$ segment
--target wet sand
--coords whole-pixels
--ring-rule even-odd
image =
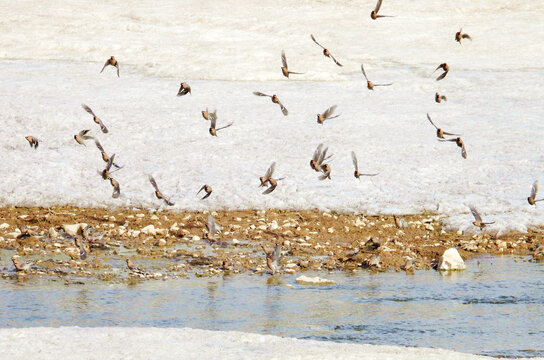
[[[524,233],[511,233],[498,237],[483,231],[470,234],[443,231],[439,215],[423,214],[400,216],[368,216],[330,212],[278,210],[212,211],[211,215],[224,230],[215,243],[203,239],[208,212],[184,212],[152,211],[141,209],[110,209],[55,207],[51,208],[0,208],[0,252],[2,277],[24,279],[40,276],[61,277],[68,282],[78,278],[88,278],[109,281],[132,281],[136,279],[162,279],[193,276],[214,276],[225,273],[265,274],[269,272],[261,245],[271,250],[276,242],[283,243],[282,273],[302,273],[308,270],[335,271],[399,271],[411,258],[415,270],[431,269],[433,263],[448,247],[456,247],[464,259],[482,254],[503,255],[531,255],[544,240],[541,228]],[[73,239],[62,235],[63,229],[69,231],[76,227],[67,226],[82,223],[93,228],[83,235],[80,230],[76,238],[86,235],[83,244],[89,256],[84,260],[80,259],[80,252]],[[33,263],[28,270],[16,272],[10,258],[14,254],[20,255],[20,261]],[[379,255],[379,266],[368,267],[366,261],[373,255]],[[124,261],[128,257],[142,272],[129,271]]]

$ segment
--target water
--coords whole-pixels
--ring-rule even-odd
[[[234,330],[340,342],[436,347],[477,354],[511,357],[544,356],[544,264],[527,262],[518,257],[485,257],[467,262],[468,270],[447,276],[431,271],[416,272],[413,276],[402,273],[340,273],[319,275],[337,281],[335,286],[298,286],[295,281],[296,276],[281,276],[278,281],[267,276],[232,276],[182,280],[148,281],[131,285],[95,283],[65,286],[63,281],[39,280],[20,283],[7,281],[0,281],[0,327],[57,326],[131,326],[186,327],[220,330]]]

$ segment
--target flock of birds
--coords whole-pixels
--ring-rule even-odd
[[[117,198],[121,195],[120,183],[111,175],[124,167],[114,163],[115,154],[109,156],[98,140],[88,134],[90,130],[86,129],[73,136],[78,144],[85,145],[86,140],[93,140],[100,153],[103,160],[106,164],[105,168],[99,173],[102,178],[109,181],[113,189],[112,197]],[[310,168],[319,173],[318,180],[331,179],[331,166],[329,161],[333,154],[327,154],[328,148],[319,143],[310,161]],[[437,140],[441,142],[453,142],[460,148],[462,158],[467,159],[467,153],[465,145],[459,134],[445,131],[434,123],[430,116],[427,112],[427,119],[436,130]],[[276,164],[274,161],[269,167],[264,175],[260,177],[260,187],[267,187],[262,193],[266,195],[273,192],[284,177],[278,178],[274,177]],[[235,123],[231,122],[220,127],[217,126],[217,110],[211,111],[206,109],[202,111],[203,118],[210,123],[209,132],[211,136],[217,136],[217,132],[228,128]],[[322,124],[327,120],[335,119],[341,115],[335,113],[337,106],[333,105],[317,115],[317,123]],[[290,112],[282,103],[276,94],[267,94],[256,91],[252,94],[261,97],[269,97],[272,103],[278,105],[283,115],[287,116]],[[155,192],[156,198],[163,201],[165,205],[170,206],[175,204],[160,191],[155,179],[149,174],[149,181]],[[213,218],[209,216],[206,226],[208,230],[205,238],[211,240],[221,231],[220,226],[216,224]],[[281,55],[281,71],[284,77],[288,78],[292,75],[299,75],[304,73],[289,70],[286,54],[282,50]],[[93,121],[100,127],[102,133],[107,134],[108,129],[101,119],[87,105],[82,104],[83,109],[93,117]],[[330,59],[339,67],[343,66],[333,55],[330,50],[317,41],[312,33],[311,40],[321,48],[324,56]],[[367,83],[367,89],[373,91],[376,87],[391,86],[393,83],[375,83],[369,79],[363,64],[361,64],[361,71]],[[354,177],[358,179],[363,176],[375,176],[379,173],[360,173],[355,152],[350,152],[354,169]],[[474,207],[469,207],[475,219],[473,224],[481,229],[487,225],[493,223],[483,221],[479,213]],[[100,73],[110,66],[116,68],[117,77],[120,77],[120,68],[118,60],[112,55],[102,67]],[[436,79],[436,82],[442,80],[449,74],[450,68],[448,64],[443,62],[433,71],[443,71]],[[383,0],[379,0],[369,16],[374,20],[394,16],[378,14]],[[530,195],[527,200],[531,206],[544,199],[536,199],[538,184],[536,180],[532,187]],[[177,96],[192,94],[190,84],[181,81]],[[209,197],[212,193],[212,187],[205,183],[196,194],[205,193],[202,200]],[[472,40],[469,34],[463,33],[462,28],[455,35],[455,41],[461,44],[464,39]],[[37,149],[40,141],[34,136],[25,136],[32,148]],[[265,250],[268,259],[273,263],[277,257],[276,250],[270,251]],[[446,96],[435,92],[435,102],[440,103],[447,100]]]

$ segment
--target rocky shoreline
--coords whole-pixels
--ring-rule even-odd
[[[65,207],[43,208],[17,208],[0,208],[0,269],[3,278],[24,280],[39,277],[63,278],[69,283],[83,278],[122,282],[143,279],[160,279],[242,273],[255,274],[271,273],[263,248],[270,250],[281,243],[281,258],[279,262],[279,273],[302,273],[306,271],[406,271],[431,269],[447,248],[456,247],[464,260],[481,254],[504,255],[532,255],[533,260],[542,260],[544,256],[544,237],[541,229],[531,230],[527,233],[514,233],[498,236],[483,232],[470,234],[443,231],[439,215],[423,214],[400,216],[368,216],[317,211],[260,210],[196,212],[174,212],[137,209],[106,209]],[[215,241],[205,240],[207,214],[212,215],[223,231]]]

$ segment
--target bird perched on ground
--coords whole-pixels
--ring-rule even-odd
[[[212,192],[212,187],[206,184],[204,185],[203,185],[197,193],[197,196],[203,189],[206,194],[205,196],[200,199],[203,200],[210,196]]]
[[[143,277],[148,275],[148,273],[144,271],[140,268],[135,265],[129,258],[126,258],[126,261],[127,267],[131,273],[132,274],[134,274]]]
[[[267,251],[267,250],[262,244],[261,246],[264,252],[266,257],[266,261],[268,269],[271,271],[272,275],[276,274],[280,270],[280,266],[279,262],[281,258],[281,252],[282,244],[278,242],[275,246],[273,251]]]
[[[534,205],[537,203],[535,202],[543,201],[544,199],[540,199],[536,200],[536,195],[538,191],[538,181],[535,181],[533,184],[530,195],[527,199],[527,200],[530,205]]]
[[[74,138],[77,143],[82,145],[86,146],[84,142],[86,140],[91,139],[95,139],[91,136],[85,135],[90,131],[88,128],[87,130],[83,130],[78,133],[79,134],[74,135]]]
[[[444,72],[436,78],[436,81],[442,80],[447,75],[449,71],[449,67],[447,63],[442,63],[437,67],[433,73],[439,69],[442,69]]]
[[[120,76],[119,73],[119,64],[117,60],[116,60],[114,56],[111,56],[105,63],[100,73],[102,73],[107,66],[112,66],[116,67],[118,77]]]
[[[352,151],[351,154],[353,164],[355,168],[354,175],[355,178],[360,179],[360,176],[375,176],[379,174],[380,173],[370,174],[364,174],[359,172],[358,165],[358,161],[356,155],[354,151]]]
[[[363,260],[362,264],[362,267],[367,268],[376,268],[376,269],[381,267],[380,262],[380,256],[375,254],[372,254],[371,256]]]
[[[341,115],[338,115],[332,116],[337,106],[338,105],[333,105],[324,111],[323,113],[317,114],[317,123],[319,124],[323,124],[325,120],[329,119],[333,119],[338,117]]]
[[[367,88],[370,90],[374,90],[374,87],[377,86],[388,86],[392,85],[392,83],[382,84],[375,84],[368,79],[366,72],[364,68],[363,64],[361,64],[361,69],[364,76],[367,81]]]
[[[476,220],[472,222],[474,226],[478,227],[481,229],[482,229],[487,225],[494,224],[494,222],[483,222],[481,217],[477,210],[472,206],[470,206],[470,209],[472,214],[475,219]]]
[[[431,118],[429,114],[427,112],[427,117],[430,123],[435,127],[436,131],[436,136],[441,139],[445,139],[444,136],[445,135],[455,136],[459,136],[459,134],[455,134],[447,132],[445,132],[440,128],[435,125]],[[450,140],[448,141],[452,141],[454,140]]]
[[[447,97],[444,95],[440,95],[437,91],[435,94],[435,102],[440,103],[441,103],[442,99],[444,101],[447,101]]]
[[[153,177],[154,176],[149,175],[149,180],[152,186],[153,186],[155,190],[155,194],[158,199],[164,201],[166,205],[171,206],[175,204],[169,200],[165,198],[159,189],[155,180]]]
[[[31,148],[37,149],[39,145],[39,141],[36,137],[32,136],[27,136],[24,138],[28,141]]]
[[[207,220],[206,227],[207,231],[204,233],[203,238],[212,242],[216,242],[216,236],[222,232],[222,228],[215,222],[214,218],[210,215],[208,215]]]
[[[107,127],[103,124],[102,120],[95,115],[95,114],[87,105],[83,104],[82,105],[83,109],[87,112],[93,116],[93,121],[100,126],[102,132],[104,133],[108,133],[108,131]]]
[[[27,262],[21,263],[19,260],[19,256],[17,255],[13,255],[11,259],[14,266],[17,272],[25,272],[29,270],[33,264],[31,263],[25,263]]]
[[[191,88],[186,82],[181,82],[180,85],[180,87],[178,91],[177,96],[183,96],[189,93],[192,95]]]
[[[260,187],[266,186],[268,183],[269,187],[262,193],[265,194],[269,194],[274,191],[278,184],[277,182],[284,179],[283,177],[281,178],[276,179],[272,177],[275,170],[276,163],[274,161],[267,170],[265,174],[265,175],[260,177],[260,183],[261,181]]]
[[[461,154],[464,159],[468,158],[467,157],[467,154],[466,149],[464,143],[460,137],[456,137],[458,138],[449,139],[443,140],[445,139],[438,139],[439,141],[444,142],[454,142],[458,145],[457,146],[461,148]]]
[[[317,172],[321,171],[321,164],[325,161],[329,160],[333,155],[332,154],[328,156],[327,155],[328,148],[323,149],[324,144],[319,144],[315,151],[311,160],[310,163],[311,168]]]
[[[210,116],[210,124],[209,133],[213,136],[217,136],[217,131],[227,128],[233,125],[234,122],[232,122],[222,127],[218,128],[216,128],[216,124],[217,118],[216,116]]]
[[[378,15],[378,13],[382,4],[382,1],[384,0],[378,0],[376,6],[370,15],[371,19],[376,20],[377,18],[386,17],[392,17],[394,16],[384,15]]]
[[[288,70],[288,64],[287,66],[286,56],[284,50],[282,50],[281,56],[282,64],[281,71],[282,69],[282,74],[287,78],[289,78],[289,75],[292,74],[302,74],[304,73],[297,72],[293,72]]]
[[[311,38],[314,42],[315,43],[323,49],[323,55],[332,59],[335,64],[339,66],[344,66],[336,60],[327,48],[326,48],[316,41],[316,40],[313,34],[311,34]]]
[[[462,28],[460,28],[460,29],[455,35],[455,40],[461,44],[462,39],[468,39],[472,41],[472,40],[469,34],[463,33],[462,32]]]
[[[360,253],[360,249],[361,248],[357,247],[352,252],[348,253],[344,256],[338,259],[338,261],[343,262],[350,261],[354,260],[355,256]]]
[[[120,195],[120,185],[118,181],[111,177],[109,178],[111,186],[113,187],[112,198],[118,198]]]
[[[260,92],[253,92],[253,94],[257,96],[261,96],[270,97],[272,102],[279,105],[284,116],[286,116],[288,115],[288,111],[285,107],[280,101],[276,94],[270,95],[265,94]]]

